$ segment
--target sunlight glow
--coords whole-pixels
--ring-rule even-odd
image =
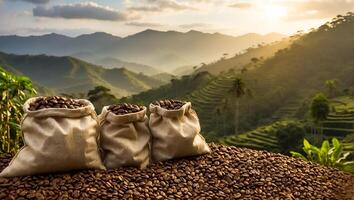
[[[266,5],[264,9],[265,15],[265,17],[269,20],[273,21],[278,20],[287,15],[287,9],[285,7],[272,5]]]

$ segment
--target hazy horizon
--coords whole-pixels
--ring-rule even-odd
[[[54,34],[61,35],[73,38],[83,35],[89,35],[97,33],[104,33],[109,34],[114,36],[123,38],[127,37],[146,31],[150,30],[158,32],[177,32],[186,34],[187,33],[193,31],[195,31],[208,34],[221,34],[227,36],[237,37],[241,37],[245,35],[252,34],[256,34],[264,36],[272,34],[278,34],[286,36],[290,36],[290,35],[277,32],[273,32],[265,33],[264,34],[260,33],[250,32],[238,35],[233,35],[225,33],[219,32],[206,32],[193,29],[188,30],[186,31],[168,30],[162,30],[151,28],[146,28],[145,30],[137,31],[139,32],[134,32],[128,35],[123,36],[121,35],[112,34],[107,32],[101,31],[85,32],[78,34],[73,35],[71,34],[56,32],[41,33],[35,34],[24,34],[26,35],[20,34],[1,34],[0,32],[0,36],[16,36],[23,37],[36,36],[40,36]]]
[[[105,0],[97,1],[75,0],[62,0],[58,1],[48,0],[0,0],[0,17],[7,20],[0,20],[0,35],[19,35],[23,36],[56,33],[73,37],[83,34],[98,32],[104,32],[118,36],[123,37],[149,29],[164,31],[172,30],[182,32],[193,30],[209,33],[217,32],[228,35],[237,36],[249,33],[265,34],[273,32],[287,35],[291,35],[300,30],[306,31],[312,28],[317,27],[339,14],[354,10],[354,0],[341,0],[337,1],[321,0],[313,1],[309,0],[295,1],[285,0],[281,1],[277,0],[262,1],[258,0],[243,1],[223,0],[217,2],[210,0],[145,0],[141,1],[131,0]]]

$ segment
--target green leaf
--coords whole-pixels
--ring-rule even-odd
[[[335,148],[338,148],[340,145],[341,147],[341,145],[337,138],[333,137],[335,138],[332,138],[332,143]]]
[[[328,140],[324,140],[326,141],[323,141],[321,148],[319,152],[319,157],[318,155],[319,161],[320,163],[326,165],[327,165],[328,159],[328,154],[330,147]]]
[[[300,158],[301,159],[307,161],[307,158],[300,153],[292,151],[290,151],[291,155],[294,157]]]
[[[304,148],[309,149],[311,148],[311,144],[307,141],[309,140],[304,139],[303,144],[304,144]]]

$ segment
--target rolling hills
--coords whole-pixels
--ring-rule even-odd
[[[57,93],[85,93],[97,86],[104,86],[110,89],[116,97],[120,97],[129,95],[157,87],[163,84],[163,82],[140,73],[138,74],[130,71],[124,68],[116,69],[118,68],[109,69],[103,68],[86,62],[72,57],[60,57],[41,55],[32,56],[28,55],[19,55],[0,53],[0,65],[8,70],[18,74],[22,74],[27,76],[40,85],[54,90]]]
[[[233,70],[214,76],[205,84],[190,90],[186,83],[187,93],[180,92],[174,87],[163,87],[134,96],[133,101],[146,102],[151,99],[158,99],[166,94],[170,97],[190,100],[199,114],[203,132],[210,139],[234,133],[234,109],[233,104],[235,97],[229,93],[233,80],[238,77],[242,79],[246,87],[252,91],[252,95],[241,97],[240,102],[240,130],[245,132],[261,125],[268,124],[278,120],[287,115],[295,115],[303,103],[316,92],[323,90],[324,81],[335,79],[340,82],[340,90],[354,86],[354,34],[354,15],[349,13],[344,16],[338,17],[314,30],[297,38],[285,49],[278,50],[273,56],[261,60],[256,63],[248,63],[250,69],[243,73]],[[215,68],[220,67],[216,64]]]
[[[143,63],[144,65],[155,66],[159,71],[169,72],[177,67],[189,65],[195,65],[201,62],[208,62],[217,59],[224,53],[235,53],[254,45],[262,43],[268,43],[279,40],[286,36],[275,33],[265,35],[253,34],[248,34],[236,37],[217,33],[213,34],[191,31],[185,33],[174,31],[159,31],[149,29],[123,38],[104,33],[97,33],[82,35],[75,38],[56,34],[50,34],[39,36],[31,36],[27,37],[15,36],[0,36],[0,50],[7,53],[24,54],[45,54],[59,56],[72,56],[82,58],[90,57],[94,63],[99,64],[102,59],[109,58],[131,63]]]
[[[272,56],[279,50],[287,48],[291,43],[290,39],[287,38],[280,41],[274,42],[270,44],[262,45],[257,46],[259,47],[251,47],[247,49],[245,53],[239,53],[234,56],[230,58],[224,59],[222,59],[216,62],[208,64],[197,69],[196,72],[207,71],[210,73],[215,74],[215,75],[220,73],[221,72],[226,72],[231,69],[236,69],[240,70],[245,66],[252,60],[250,59],[264,59],[268,58]],[[257,62],[257,60],[254,61]]]

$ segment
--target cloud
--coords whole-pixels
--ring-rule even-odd
[[[288,9],[288,13],[285,19],[288,20],[294,20],[315,19],[321,19],[334,17],[339,14],[343,14],[354,9],[354,0],[316,0],[298,1],[294,1],[288,0],[281,3]]]
[[[21,0],[23,1],[32,3],[37,4],[45,4],[49,2],[51,0]]]
[[[130,23],[125,23],[125,25],[139,27],[160,27],[165,25],[157,23],[139,22],[128,22]]]
[[[248,9],[254,6],[253,5],[253,4],[245,2],[238,2],[240,3],[235,3],[228,6],[232,8],[243,9]]]
[[[10,2],[19,1],[27,2],[35,4],[45,4],[49,2],[51,0],[6,0]],[[1,3],[1,0],[0,1]]]
[[[142,4],[129,7],[128,6],[128,10],[133,11],[153,12],[161,12],[165,10],[169,10],[180,11],[182,10],[195,9],[189,5],[179,2],[175,0],[144,0],[142,3]]]
[[[178,26],[181,28],[186,29],[201,28],[209,27],[210,25],[211,24],[201,23],[193,23],[189,24],[183,24]]]
[[[100,5],[92,2],[85,2],[85,3],[57,5],[47,8],[42,6],[38,6],[33,9],[33,15],[39,17],[59,18],[74,19],[94,19],[98,20],[121,21],[125,21],[131,19],[135,19],[138,17],[131,14],[117,11],[109,7]]]

